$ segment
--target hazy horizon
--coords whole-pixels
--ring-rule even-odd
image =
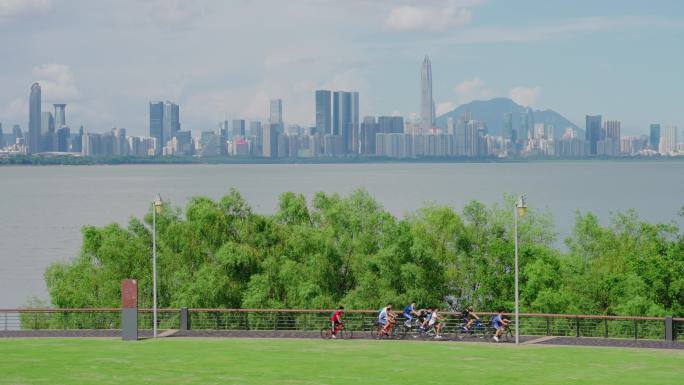
[[[605,119],[620,120],[625,135],[646,134],[649,122],[684,126],[680,103],[684,81],[681,75],[682,49],[677,49],[684,37],[684,6],[679,1],[594,3],[587,1],[553,4],[541,1],[515,2],[466,0],[384,1],[353,0],[342,2],[329,0],[273,1],[231,1],[127,0],[115,2],[90,2],[75,0],[0,0],[0,49],[4,69],[0,75],[0,119],[6,131],[15,123],[27,130],[29,86],[36,81],[42,83],[44,110],[54,102],[67,103],[67,121],[72,128],[82,125],[95,132],[123,126],[132,135],[148,135],[148,101],[169,99],[180,104],[182,128],[195,131],[215,129],[220,119],[266,119],[269,98],[283,98],[283,113],[286,123],[313,125],[315,88],[353,90],[360,92],[361,115],[399,114],[409,119],[420,111],[420,66],[425,53],[432,59],[433,91],[438,115],[466,102],[507,96],[522,105],[555,110],[583,128],[585,114],[602,114]]]

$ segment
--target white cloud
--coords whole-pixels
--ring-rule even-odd
[[[442,103],[438,103],[436,109],[436,114],[439,116],[451,111],[457,107],[457,105],[453,102],[444,102]]]
[[[485,83],[478,77],[466,80],[458,84],[454,89],[454,90],[457,95],[458,104],[462,104],[477,100],[488,99],[495,96],[495,92],[490,88],[485,86]]]
[[[41,88],[43,101],[50,102],[68,102],[80,98],[80,92],[76,86],[73,74],[69,66],[60,64],[52,64],[46,64],[33,68],[32,73],[37,82],[41,85]]]
[[[462,7],[460,2],[452,1],[447,1],[439,4],[404,5],[393,8],[385,20],[385,27],[391,30],[400,31],[443,31],[468,24],[472,18],[472,13],[468,8]]]
[[[52,0],[0,0],[0,20],[37,13],[42,13],[50,10],[52,6]]]
[[[509,92],[509,97],[515,102],[523,106],[536,106],[537,103],[541,95],[541,87],[530,87],[518,86],[513,88]]]

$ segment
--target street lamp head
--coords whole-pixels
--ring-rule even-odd
[[[154,207],[156,214],[161,214],[163,207],[163,201],[160,195],[158,193],[157,196],[154,202]]]
[[[527,208],[527,206],[524,194],[521,194],[518,199],[516,203],[517,214],[521,217],[525,215]]]

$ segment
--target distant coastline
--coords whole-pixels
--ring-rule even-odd
[[[71,156],[16,156],[0,158],[0,166],[34,166],[57,165],[79,166],[98,165],[128,165],[169,164],[354,164],[405,163],[538,163],[588,162],[599,161],[622,162],[684,162],[684,157],[593,157],[571,158],[520,157],[512,158],[445,158],[433,157],[405,158],[401,159],[382,157],[342,157],[326,158],[322,157],[310,158],[273,158],[251,157],[146,157],[93,157]]]

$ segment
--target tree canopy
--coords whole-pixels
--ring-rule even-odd
[[[442,306],[446,295],[455,299],[457,307],[472,305],[481,310],[513,309],[514,265],[513,197],[505,197],[502,205],[487,206],[474,200],[459,212],[448,206],[429,205],[400,219],[391,214],[363,189],[347,195],[317,193],[309,203],[304,196],[288,192],[281,194],[277,210],[273,215],[257,214],[237,191],[233,190],[217,201],[201,196],[192,198],[183,210],[167,204],[157,219],[159,307],[244,308],[331,308],[339,305],[359,309],[378,308],[388,303],[400,306],[414,301],[423,306]],[[633,210],[615,215],[607,225],[602,225],[594,214],[578,212],[572,235],[565,240],[568,249],[557,249],[553,220],[548,212],[530,211],[519,220],[521,310],[532,312],[631,315],[684,315],[684,238],[676,224],[654,224],[641,220]],[[45,275],[51,303],[60,307],[118,307],[120,303],[120,281],[128,277],[139,280],[139,306],[151,308],[151,219],[151,211],[142,219],[132,218],[126,228],[116,224],[84,227],[81,253],[71,262],[51,264]]]

